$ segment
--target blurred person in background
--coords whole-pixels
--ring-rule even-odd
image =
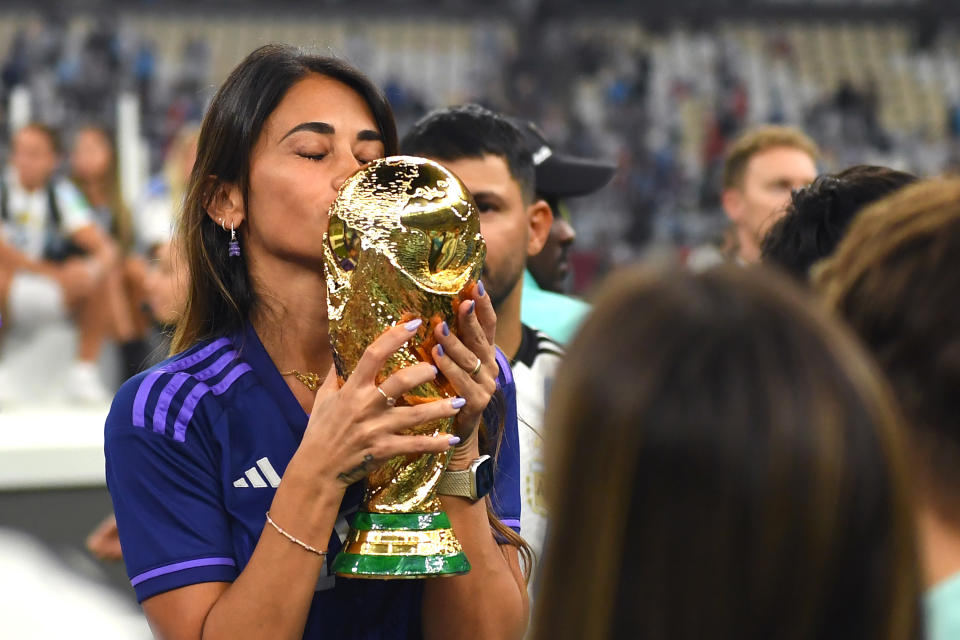
[[[603,188],[613,177],[617,166],[611,163],[556,152],[539,129],[533,123],[514,119],[513,122],[523,134],[524,142],[532,157],[535,167],[535,198],[551,208],[552,222],[546,242],[539,252],[528,256],[523,284],[524,294],[521,315],[525,323],[539,328],[563,345],[567,343],[589,310],[589,306],[581,301],[562,294],[569,290],[571,271],[569,252],[576,235],[570,221],[565,198],[589,195]]]
[[[542,496],[542,468],[543,416],[548,395],[563,354],[562,347],[547,334],[521,321],[521,307],[527,292],[523,282],[527,260],[542,250],[551,226],[552,214],[546,202],[535,195],[534,161],[522,132],[507,118],[475,104],[435,110],[413,125],[401,142],[401,151],[405,154],[425,157],[441,163],[461,179],[475,199],[480,215],[480,226],[487,248],[482,278],[497,317],[495,342],[508,358],[516,385],[519,435],[522,502],[520,528],[535,554],[539,554],[546,528],[546,512]]]
[[[159,328],[157,346],[152,350],[151,358],[157,354],[169,352],[170,340],[174,327],[181,317],[186,301],[188,280],[182,260],[177,257],[171,241],[153,246],[144,277],[144,290],[148,309],[153,321]],[[111,514],[91,532],[86,541],[86,547],[94,556],[104,561],[118,561],[122,559],[122,550],[120,544],[115,516]]]
[[[752,263],[760,260],[760,244],[767,231],[784,213],[792,191],[812,183],[818,174],[816,165],[820,153],[815,143],[798,129],[783,126],[767,125],[746,130],[728,149],[723,169],[721,204],[735,231],[735,259],[742,263]]]
[[[196,157],[199,126],[195,124],[187,124],[177,131],[166,150],[162,170],[150,179],[146,189],[137,206],[137,211],[143,242],[148,250],[169,240],[171,231],[182,208],[191,173]]]
[[[67,373],[66,391],[74,400],[99,403],[109,400],[109,394],[100,379],[96,364],[103,342],[109,331],[110,319],[107,302],[107,277],[118,264],[118,251],[108,236],[101,230],[83,197],[71,183],[54,178],[60,157],[59,137],[53,130],[34,122],[14,134],[10,163],[0,186],[0,304],[5,323],[25,326],[42,325],[45,320],[73,315],[79,331],[79,343],[75,361]]]
[[[859,638],[902,640],[921,638],[920,581],[902,429],[888,387],[858,343],[783,275],[728,265],[699,274],[634,268],[617,273],[602,287],[590,317],[573,342],[557,380],[547,416],[547,495],[552,519],[534,618],[533,637],[552,640],[608,638],[757,640]]]
[[[142,270],[138,264],[140,260],[135,252],[139,231],[135,227],[133,217],[121,194],[119,170],[115,146],[111,134],[102,127],[87,124],[76,132],[69,159],[71,180],[82,193],[102,231],[110,236],[121,252],[121,263],[106,276],[113,336],[119,343],[123,367],[122,376],[124,380],[139,372],[145,364],[148,356],[146,337],[148,319],[143,310],[144,296]]]
[[[170,340],[177,319],[185,304],[186,292],[181,283],[186,277],[183,260],[175,260],[171,233],[182,211],[187,187],[196,157],[199,126],[188,123],[177,132],[167,149],[162,170],[151,179],[137,207],[140,240],[147,259],[133,263],[138,272],[136,277],[143,282],[147,308],[153,324],[148,336],[150,345],[148,361],[151,366],[169,354]]]
[[[369,346],[352,376],[340,387],[330,350],[321,245],[329,208],[343,182],[366,162],[399,152],[395,124],[386,98],[361,72],[336,59],[311,55],[288,46],[270,45],[257,49],[236,67],[215,95],[205,118],[176,243],[186,265],[188,300],[174,336],[171,359],[129,380],[117,394],[105,427],[106,472],[128,575],[156,635],[169,638],[420,637],[519,638],[526,628],[526,592],[519,551],[526,543],[502,519],[519,518],[519,463],[493,450],[495,482],[489,498],[439,496],[472,568],[468,574],[441,580],[345,580],[331,575],[328,564],[344,546],[347,516],[359,506],[365,476],[396,455],[451,451],[449,471],[465,470],[480,458],[479,422],[498,387],[513,394],[508,367],[492,345],[496,321],[489,297],[478,284],[459,306],[460,336],[433,325],[433,361],[406,368],[375,384],[387,357],[413,336],[422,323],[417,319],[389,329]],[[384,401],[437,376],[441,370],[460,397],[405,408]],[[458,436],[403,436],[411,426],[443,417],[454,418]],[[506,418],[490,438],[506,437],[517,422]],[[251,464],[270,479],[252,487]],[[315,373],[318,384],[298,372]]]
[[[854,217],[866,206],[917,180],[915,175],[883,167],[864,165],[858,165],[835,174],[819,176],[811,185],[792,192],[785,215],[774,224],[764,237],[762,243],[762,259],[764,263],[776,265],[804,284],[808,281],[810,270],[814,264],[832,254],[842,239]]]
[[[882,366],[905,414],[910,453],[917,477],[915,503],[927,589],[925,602],[928,622],[928,637],[932,640],[952,640],[960,637],[960,424],[960,205],[960,179],[926,181],[905,188],[860,212],[834,254],[814,275],[814,283],[827,302],[851,326]]]

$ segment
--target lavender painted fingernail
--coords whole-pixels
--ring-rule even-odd
[[[461,439],[460,437],[456,436],[450,436],[448,440],[451,447],[455,446],[460,443]]]
[[[431,365],[432,367],[434,376],[438,375],[439,371],[437,367],[432,365]]]
[[[466,405],[466,400],[461,397],[456,397],[450,400],[452,408],[459,409]]]
[[[442,345],[437,344],[437,352],[439,357],[443,357],[444,355],[444,351]]]
[[[418,318],[408,322],[404,324],[405,329],[412,332],[416,330],[422,323],[422,319]]]
[[[448,336],[450,333],[449,327],[447,323],[448,322],[443,322],[441,326],[441,331],[443,336]]]
[[[467,313],[468,315],[474,312],[475,306],[475,301],[471,301]]]
[[[485,294],[485,288],[483,283],[480,279],[477,284],[477,291],[479,295],[479,297],[483,297]]]

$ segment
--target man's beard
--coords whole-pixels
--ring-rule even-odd
[[[523,271],[523,266],[521,263],[521,268],[512,272],[506,277],[501,278],[489,272],[485,266],[482,275],[485,289],[491,299],[491,302],[495,310],[498,310],[502,304],[522,281]]]

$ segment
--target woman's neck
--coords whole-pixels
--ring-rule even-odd
[[[324,376],[333,362],[329,342],[325,281],[321,272],[306,269],[302,266],[270,259],[268,264],[250,264],[251,278],[258,293],[259,307],[253,314],[252,323],[267,352],[281,373],[295,369],[304,373],[311,372]]]

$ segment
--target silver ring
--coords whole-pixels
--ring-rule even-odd
[[[395,406],[396,402],[395,398],[390,396],[378,385],[376,388],[378,392],[382,395],[385,400],[387,405],[391,407]]]
[[[475,366],[470,373],[470,376],[474,377],[475,376],[479,373],[482,367],[482,362],[480,358],[478,356],[477,361],[477,362]]]

